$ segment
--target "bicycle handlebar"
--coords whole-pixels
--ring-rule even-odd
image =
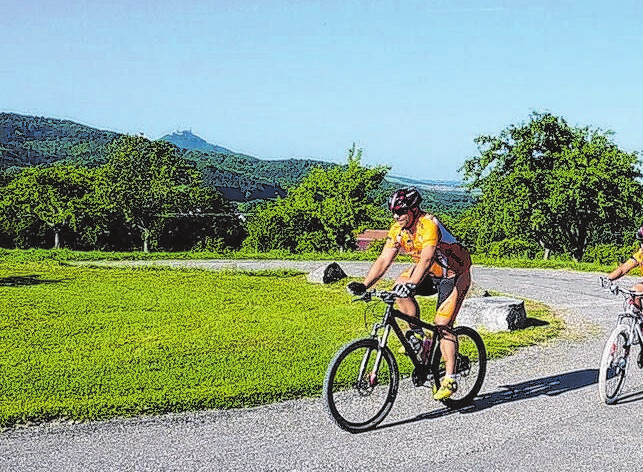
[[[354,299],[353,301],[359,301],[370,302],[373,297],[378,298],[383,301],[387,303],[392,303],[396,299],[400,297],[393,292],[389,291],[373,289],[374,290],[367,291],[363,294]]]
[[[634,297],[639,297],[643,296],[643,292],[640,292],[629,289],[625,289],[614,283],[610,280],[605,277],[600,277],[599,279],[601,287],[606,289],[610,291],[613,295],[621,294]]]
[[[621,294],[628,295],[634,297],[641,297],[643,296],[643,292],[640,292],[628,289],[624,289],[617,285],[613,285],[614,289],[610,288],[610,291],[615,294]]]

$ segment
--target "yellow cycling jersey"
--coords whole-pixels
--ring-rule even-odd
[[[637,252],[632,255],[632,259],[634,259],[639,265],[643,265],[643,247],[641,247]]]
[[[471,263],[469,254],[446,229],[436,216],[426,214],[418,219],[414,233],[402,227],[398,222],[394,222],[389,231],[385,247],[402,249],[409,254],[415,263],[419,262],[422,250],[428,246],[436,246],[434,261],[429,271],[435,277],[448,277],[449,272],[459,274],[469,269]]]

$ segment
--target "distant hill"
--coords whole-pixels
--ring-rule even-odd
[[[158,139],[169,142],[181,148],[210,153],[233,154],[233,152],[221,146],[210,144],[203,139],[195,135],[190,131],[185,130],[183,131],[178,131],[164,136]]]
[[[2,112],[0,116],[0,170],[14,173],[27,166],[52,164],[61,161],[74,162],[81,165],[96,166],[105,163],[104,146],[122,134],[114,132],[101,130],[66,120]],[[264,160],[233,152],[220,146],[210,144],[188,131],[182,131],[159,138],[172,143],[203,172],[206,185],[216,188],[231,200],[246,201],[284,196],[287,187],[298,184],[314,165],[331,166],[335,164],[303,159],[275,160]]]
[[[383,185],[385,191],[392,192],[396,189],[401,187],[412,186],[417,188],[423,197],[422,207],[428,211],[435,213],[445,213],[453,216],[461,212],[474,204],[475,200],[466,190],[459,181],[443,181],[419,180],[406,177],[389,174],[385,178]]]
[[[307,159],[268,160],[237,153],[215,144],[209,143],[189,131],[178,131],[160,138],[176,146],[185,158],[193,162],[195,166],[203,172],[205,184],[219,190],[230,200],[241,202],[285,196],[288,188],[299,184],[314,166],[329,168],[339,164]],[[91,166],[102,165],[105,161],[104,146],[122,134],[98,129],[67,120],[10,113],[0,113],[0,169],[11,173],[19,171],[22,167],[65,161]],[[427,204],[435,211],[458,210],[471,205],[472,199],[457,182],[423,181],[388,174],[383,189],[389,191],[402,186],[413,185],[419,188]]]
[[[102,150],[105,144],[110,142],[120,134],[112,132],[101,130],[66,120],[42,117],[21,115],[13,113],[0,113],[0,169],[5,170],[13,168],[17,170],[25,166],[44,164],[65,160],[85,165],[95,165],[103,162]]]
[[[337,165],[328,162],[306,159],[268,160],[233,152],[220,146],[209,143],[189,131],[185,130],[158,138],[171,142],[184,150],[184,157],[196,163],[198,168],[203,171],[205,180],[208,185],[218,188],[227,198],[238,201],[248,201],[256,199],[273,198],[277,196],[285,196],[287,188],[300,183],[307,173],[315,166],[330,167]]]
[[[461,182],[456,181],[424,180],[416,180],[411,178],[395,175],[389,173],[385,179],[392,184],[399,186],[414,186],[420,190],[429,191],[452,192],[464,192],[465,190],[462,186]]]
[[[171,142],[179,147],[189,150],[200,151],[208,156],[188,154],[188,157],[194,160],[203,160],[212,163],[214,158],[215,167],[222,166],[229,169],[233,168],[240,172],[244,173],[248,168],[252,169],[270,180],[281,178],[281,183],[288,185],[297,184],[301,179],[302,175],[293,175],[289,172],[280,172],[285,168],[292,168],[292,161],[296,162],[298,166],[308,171],[314,165],[325,167],[336,165],[324,161],[300,159],[278,160],[272,160],[260,159],[235,153],[220,146],[211,144],[189,131],[185,130],[158,138]],[[394,187],[413,186],[422,191],[433,192],[452,192],[461,193],[465,191],[459,181],[419,180],[392,174],[388,174],[384,179]],[[217,158],[216,154],[226,154],[226,157],[221,156]],[[269,168],[274,172],[266,172]],[[230,158],[229,154],[237,157]],[[239,156],[244,156],[241,160]]]

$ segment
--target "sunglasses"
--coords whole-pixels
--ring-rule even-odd
[[[392,212],[394,218],[399,218],[407,214],[408,212],[408,210],[396,210]]]

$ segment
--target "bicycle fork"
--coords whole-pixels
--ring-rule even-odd
[[[619,317],[619,324],[625,324],[629,325],[629,330],[627,338],[625,341],[624,350],[624,356],[617,360],[617,367],[622,370],[626,369],[631,350],[635,344],[639,344],[641,350],[641,354],[637,360],[637,364],[639,368],[643,367],[643,334],[641,331],[642,326],[640,321],[636,318],[628,314],[627,315]],[[617,349],[617,345],[612,345],[610,353],[612,357],[616,354]]]
[[[364,356],[360,367],[358,381],[360,381],[366,377],[369,387],[374,387],[377,383],[377,372],[378,372],[382,357],[382,352],[387,342],[388,337],[390,333],[391,327],[390,325],[385,325],[384,332],[378,341],[378,347],[376,357],[371,372],[365,373],[368,368],[368,363],[372,353],[372,349],[368,349]],[[370,336],[375,339],[377,338],[377,333],[381,326],[376,323]]]

